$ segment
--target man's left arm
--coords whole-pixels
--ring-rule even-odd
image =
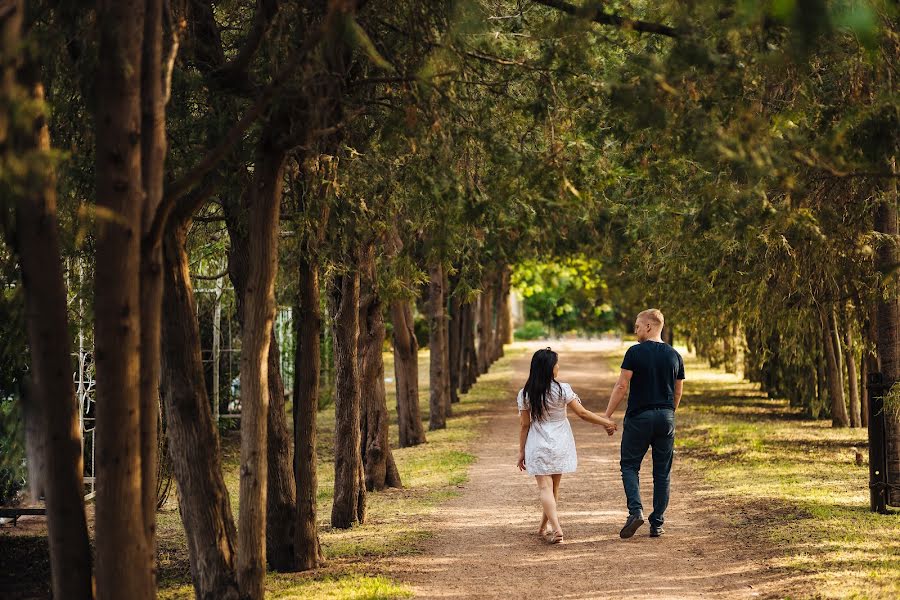
[[[613,414],[625,397],[634,371],[626,369],[621,369],[619,377],[612,391],[604,416],[607,418],[611,418]]]

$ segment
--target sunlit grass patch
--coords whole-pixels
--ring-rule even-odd
[[[267,587],[267,597],[276,600],[308,600],[312,598],[323,600],[382,600],[411,597],[413,593],[381,576],[372,576],[353,574],[337,576],[327,576],[320,579],[309,579],[297,582],[295,577],[275,574],[269,577],[271,583]]]
[[[679,460],[687,459],[707,483],[699,493],[725,507],[724,517],[769,553],[769,566],[788,570],[794,583],[782,592],[785,597],[854,598],[900,598],[900,514],[877,515],[868,511],[868,467],[856,465],[855,447],[867,456],[867,439],[865,429],[835,429],[826,421],[803,420],[800,410],[789,406],[786,400],[768,398],[754,385],[688,357],[684,399],[677,415],[676,449]]]

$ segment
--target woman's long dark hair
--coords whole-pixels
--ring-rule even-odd
[[[553,384],[559,385],[553,377],[553,370],[558,361],[558,354],[549,348],[538,350],[532,357],[529,376],[525,384],[523,392],[525,398],[530,404],[531,420],[536,421],[542,421],[547,411],[547,405],[550,389]]]

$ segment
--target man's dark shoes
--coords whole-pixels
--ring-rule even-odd
[[[644,522],[643,518],[641,514],[630,514],[624,526],[620,532],[620,538],[625,539],[632,537],[638,529]]]
[[[651,525],[650,530],[650,537],[659,537],[663,535],[665,531],[661,525]]]

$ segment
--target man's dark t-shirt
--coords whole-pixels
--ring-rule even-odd
[[[651,341],[645,341],[628,348],[620,368],[633,372],[630,387],[626,416],[634,415],[649,409],[660,408],[669,408],[674,410],[674,393],[675,381],[685,379],[684,364],[681,356],[669,344]]]

